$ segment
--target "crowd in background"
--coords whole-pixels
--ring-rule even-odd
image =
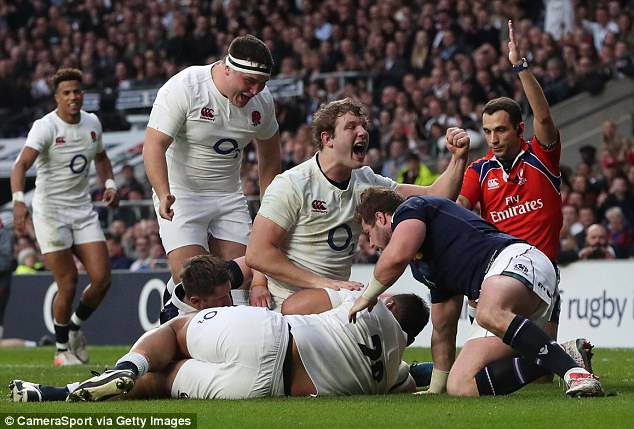
[[[311,115],[321,103],[349,96],[366,103],[371,116],[370,145],[365,161],[378,173],[405,183],[429,184],[446,168],[443,138],[447,126],[459,126],[469,131],[475,156],[487,149],[481,133],[481,109],[487,100],[500,96],[512,97],[528,110],[518,79],[507,63],[507,19],[515,21],[521,50],[541,84],[551,106],[575,94],[586,91],[599,93],[608,79],[634,77],[634,29],[632,23],[634,3],[624,0],[561,0],[554,9],[551,1],[415,0],[342,0],[310,1],[274,0],[259,2],[225,0],[168,0],[0,1],[0,137],[25,136],[33,120],[54,108],[48,79],[59,67],[77,67],[84,72],[84,89],[101,93],[100,117],[106,130],[126,129],[125,117],[113,107],[118,92],[136,88],[157,88],[186,65],[215,62],[234,36],[249,33],[260,37],[271,49],[275,62],[272,78],[294,78],[304,81],[305,96],[276,99],[283,154],[283,170],[295,166],[314,154],[310,130]],[[605,121],[601,146],[582,148],[583,162],[564,169],[563,199],[565,220],[562,235],[561,263],[587,258],[585,234],[589,224],[604,223],[607,241],[617,259],[634,257],[634,155],[631,136],[619,136],[613,123]],[[150,269],[166,266],[153,207],[143,205],[120,207],[110,219],[105,210],[100,213],[107,236],[113,268]],[[117,177],[121,199],[143,201],[152,197],[143,173],[127,165]],[[244,153],[242,183],[253,216],[257,212],[259,192],[255,151]],[[44,269],[33,238],[19,237],[16,247],[16,262],[22,271]],[[362,241],[357,262],[374,262],[378,256]],[[345,80],[323,74],[333,72],[359,72]],[[92,194],[96,202],[101,198],[99,188]]]

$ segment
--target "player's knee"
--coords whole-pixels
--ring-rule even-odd
[[[104,272],[99,272],[89,277],[91,281],[91,286],[99,290],[105,291],[109,289],[111,284],[111,274],[107,271],[102,271]]]
[[[450,372],[450,375],[447,381],[447,394],[451,396],[462,397],[469,397],[478,396],[478,390],[474,379],[468,379],[468,377],[454,376]]]

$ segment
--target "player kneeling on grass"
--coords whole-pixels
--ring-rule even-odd
[[[178,317],[143,335],[126,355],[119,360],[114,368],[75,386],[68,396],[67,401],[93,401],[102,400],[124,393],[127,399],[162,398],[236,399],[271,396],[283,396],[383,394],[415,391],[415,383],[408,371],[409,367],[402,359],[403,352],[428,322],[430,310],[421,298],[412,294],[396,295],[376,305],[373,312],[362,315],[354,326],[348,323],[348,313],[360,293],[346,290],[312,289],[296,293],[284,303],[283,312],[324,313],[304,315],[281,315],[264,308],[250,307],[217,307]],[[17,381],[13,381],[12,400],[35,395],[44,400],[51,400],[49,387],[21,381],[22,391],[37,391],[30,394],[18,392]]]
[[[430,289],[432,304],[432,352],[434,366],[429,393],[440,393],[446,389],[451,396],[472,396],[510,393],[517,388],[498,372],[499,362],[522,355],[527,368],[543,367],[563,378],[567,386],[567,396],[604,396],[600,382],[541,329],[553,310],[557,281],[554,266],[542,252],[524,241],[502,232],[481,218],[450,200],[431,196],[415,196],[405,200],[391,189],[376,187],[363,192],[357,210],[357,217],[372,246],[382,251],[369,284],[350,312],[350,320],[354,321],[362,309],[371,308],[377,297],[391,286],[402,274],[409,263],[415,278]],[[472,330],[459,356],[455,360],[457,324],[465,297],[479,301]]]

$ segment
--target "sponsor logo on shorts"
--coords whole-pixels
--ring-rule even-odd
[[[500,186],[497,178],[492,178],[487,181],[487,190],[497,189]]]
[[[524,265],[520,263],[516,263],[513,270],[523,272],[524,274],[528,274],[529,271],[527,267]]]
[[[543,290],[549,298],[552,298],[552,293],[546,288],[542,282],[538,282],[536,286],[539,289]]]
[[[311,204],[313,213],[314,212],[325,213],[327,213],[326,201],[317,200],[313,200],[312,204]]]
[[[177,398],[180,399],[189,399],[189,395],[185,392],[181,392],[179,389],[177,392]]]
[[[213,122],[215,119],[214,109],[207,107],[201,109],[200,119],[201,118],[202,119],[209,120]]]
[[[56,137],[55,142],[56,145],[63,144],[67,143],[66,142],[64,137],[62,136],[58,137]]]

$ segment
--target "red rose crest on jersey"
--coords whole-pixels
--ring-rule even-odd
[[[314,212],[323,213],[327,213],[327,209],[325,201],[317,200],[313,200],[312,204],[311,204],[313,213]]]
[[[201,111],[200,118],[203,119],[208,120],[213,122],[215,119],[214,109],[206,107],[201,109]]]
[[[251,122],[252,126],[256,127],[256,126],[260,125],[261,121],[261,113],[258,111],[253,111],[251,115]]]
[[[95,131],[91,131],[90,133],[92,141],[93,141],[93,143],[97,141],[97,135]]]
[[[64,137],[62,136],[58,137],[56,137],[55,142],[56,145],[65,144],[66,142]]]

